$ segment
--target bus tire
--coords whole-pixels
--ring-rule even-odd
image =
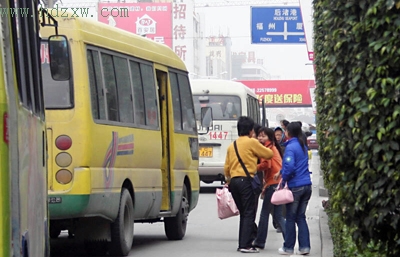
[[[186,185],[183,185],[182,196],[180,205],[179,210],[176,215],[175,217],[169,217],[164,219],[164,227],[166,235],[169,240],[181,240],[184,236],[186,232],[187,223],[189,212],[189,205],[188,194],[187,190]]]
[[[115,221],[111,225],[111,240],[109,250],[110,255],[115,256],[127,256],[132,247],[133,239],[134,222],[133,203],[131,196],[129,192],[126,188],[123,188],[121,194],[119,210],[118,215]]]

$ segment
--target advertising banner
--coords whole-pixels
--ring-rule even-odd
[[[108,24],[115,27],[120,28],[133,33],[144,36],[153,40],[164,44],[172,48],[172,3],[98,3],[98,21]]]
[[[254,81],[239,81],[254,91],[260,101],[264,99],[266,106],[281,107],[297,106],[300,107],[312,107],[312,99],[310,93],[310,88],[315,88],[314,80],[260,80]]]

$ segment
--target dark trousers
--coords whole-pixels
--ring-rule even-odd
[[[238,208],[240,213],[239,236],[239,248],[245,248],[252,247],[252,243],[254,239],[255,219],[256,213],[255,206],[255,202],[256,198],[253,192],[250,180],[246,177],[235,177],[231,179],[229,186],[233,199]]]

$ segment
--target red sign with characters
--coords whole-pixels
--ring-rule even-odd
[[[252,89],[257,96],[260,101],[264,99],[266,106],[299,106],[303,107],[312,106],[312,99],[310,93],[310,88],[315,88],[315,84],[314,80],[259,80],[255,81],[239,81],[247,86]]]
[[[138,35],[145,35],[146,37],[158,42],[162,43],[172,48],[172,3],[98,3],[98,21],[120,28]]]

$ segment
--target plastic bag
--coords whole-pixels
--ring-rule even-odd
[[[229,190],[227,187],[223,187],[222,189],[218,188],[216,190],[217,206],[218,212],[218,216],[220,219],[224,219],[235,216],[239,215],[239,211]]]

